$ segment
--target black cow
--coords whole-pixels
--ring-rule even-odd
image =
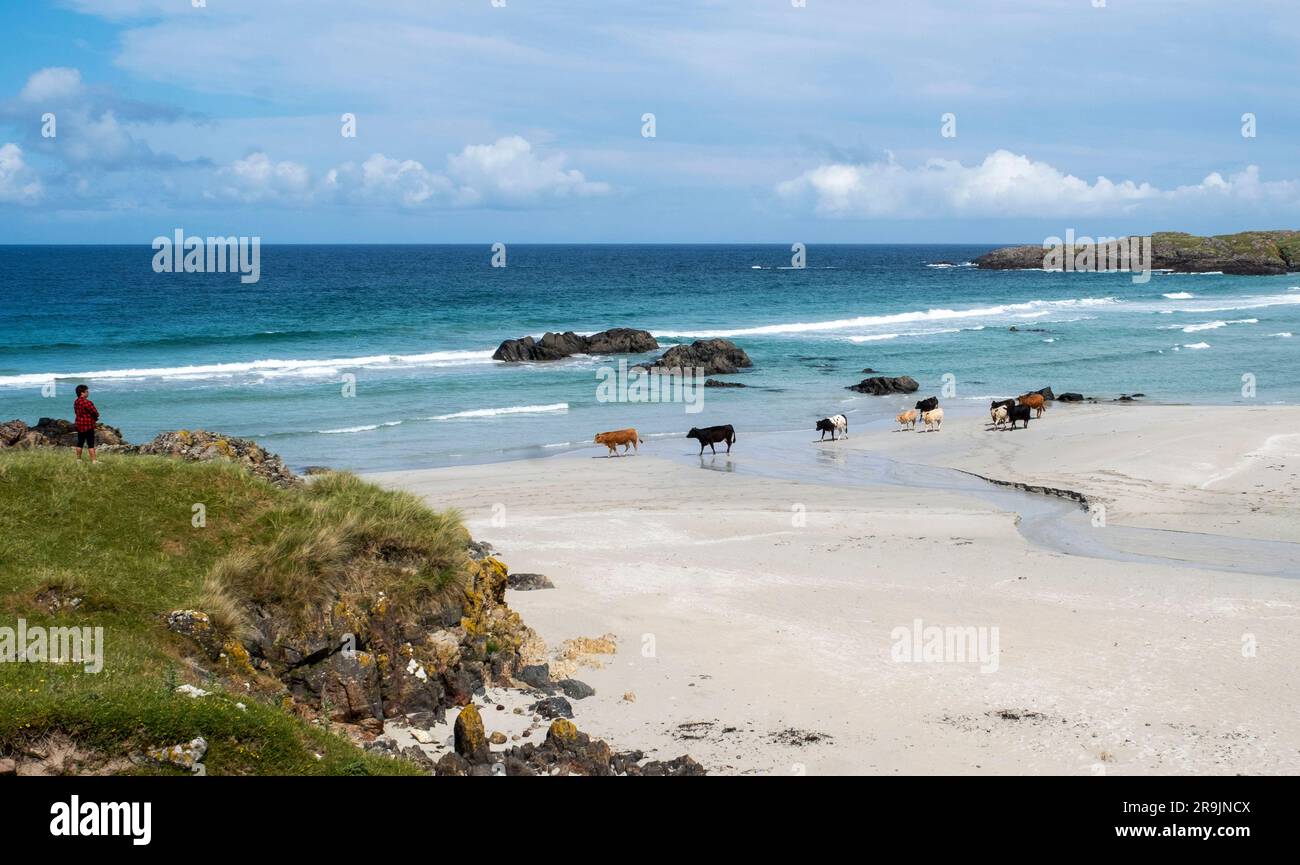
[[[999,407],[1006,407],[1009,413],[1011,408],[1017,404],[1016,399],[1006,399],[1002,400],[995,400],[990,403],[990,414]]]
[[[937,397],[932,396],[923,400],[919,401],[915,404],[915,407],[923,416],[924,412],[931,411],[938,407],[939,401]]]
[[[1032,411],[1030,407],[1026,405],[1013,405],[1008,410],[1008,416],[1011,423],[1010,428],[1014,430],[1016,421],[1023,421],[1024,428],[1027,428]]]
[[[703,428],[692,428],[685,437],[695,439],[700,442],[700,452],[702,456],[704,445],[708,445],[713,453],[716,454],[715,444],[725,442],[727,446],[727,453],[729,453],[732,445],[736,439],[734,428],[730,424]]]

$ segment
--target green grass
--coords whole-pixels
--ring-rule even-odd
[[[104,628],[104,669],[96,674],[72,664],[0,663],[0,752],[11,753],[52,734],[64,734],[110,758],[203,736],[210,744],[205,764],[209,774],[382,774],[419,772],[412,764],[366,754],[344,739],[305,722],[276,705],[239,693],[224,693],[225,684],[201,678],[189,660],[196,648],[166,628],[166,613],[181,608],[205,609],[219,628],[233,635],[247,628],[242,605],[251,599],[307,612],[349,581],[369,578],[399,602],[427,601],[450,589],[463,564],[465,534],[455,513],[433,513],[415,498],[383,491],[348,475],[327,476],[303,491],[281,491],[223,462],[190,463],[160,457],[102,456],[97,467],[77,462],[69,449],[0,453],[0,625],[14,627],[21,616],[31,625]],[[78,608],[52,611],[38,600],[51,592],[84,599]],[[356,556],[391,557],[392,568],[355,568]],[[183,681],[214,692],[197,700],[172,692]],[[206,507],[206,526],[193,526],[194,504]]]

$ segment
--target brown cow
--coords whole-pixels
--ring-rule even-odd
[[[638,447],[640,440],[635,428],[628,428],[620,430],[604,432],[595,435],[594,442],[598,444],[605,444],[609,451],[608,456],[616,455],[618,445],[623,445],[625,454],[629,448],[639,451]]]
[[[1046,409],[1044,397],[1040,394],[1036,393],[1029,393],[1018,397],[1018,403],[1034,410],[1036,418],[1041,418]]]

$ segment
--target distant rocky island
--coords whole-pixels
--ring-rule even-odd
[[[1300,231],[1290,230],[1252,231],[1204,237],[1181,232],[1158,232],[1151,235],[1151,269],[1181,273],[1221,272],[1234,275],[1274,275],[1300,271]],[[1041,244],[1000,248],[974,259],[978,268],[991,270],[1024,269],[1041,269],[1044,265],[1044,249]],[[1096,255],[1096,261],[1105,261],[1104,251],[1114,244],[1102,244]],[[1081,251],[1092,244],[1078,244],[1074,248]],[[1132,242],[1132,237],[1120,239],[1119,243]]]

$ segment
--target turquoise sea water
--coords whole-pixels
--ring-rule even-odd
[[[794,269],[784,246],[509,246],[507,268],[492,268],[488,246],[268,246],[261,248],[261,281],[244,286],[236,274],[155,274],[149,247],[0,247],[0,418],[71,417],[74,384],[87,382],[104,419],[138,442],[166,429],[201,427],[258,439],[295,465],[322,464],[365,471],[517,458],[584,446],[597,431],[634,425],[651,438],[680,436],[688,427],[731,422],[743,441],[746,431],[809,429],[818,417],[842,411],[854,423],[891,414],[923,395],[941,394],[946,374],[956,390],[944,403],[971,406],[1047,385],[1106,398],[1140,390],[1152,401],[1267,404],[1300,402],[1300,278],[1156,274],[1144,285],[1123,274],[987,272],[963,265],[992,246],[809,246],[806,269]],[[707,336],[727,336],[749,352],[756,366],[733,378],[749,388],[704,391],[702,411],[689,414],[682,405],[599,402],[597,372],[620,358],[581,357],[548,364],[506,365],[489,359],[500,340],[552,330],[595,331],[617,326],[647,328],[665,346]],[[920,380],[923,391],[912,398],[859,396],[844,389],[864,377],[863,367]],[[1243,375],[1255,384],[1254,396],[1243,395]],[[344,396],[348,376],[355,376],[355,396]],[[50,380],[57,382],[53,399],[41,394]]]

